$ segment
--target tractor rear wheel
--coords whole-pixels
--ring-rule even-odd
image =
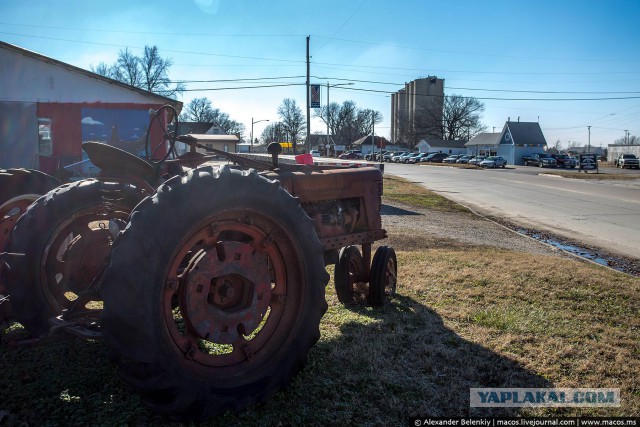
[[[61,314],[63,309],[69,309],[82,292],[86,290],[101,270],[110,251],[112,243],[119,231],[126,226],[130,212],[143,196],[134,187],[127,184],[90,179],[60,186],[36,201],[18,221],[5,251],[21,255],[10,256],[10,267],[6,275],[7,285],[16,319],[33,335],[41,335],[49,330],[49,319]]]
[[[312,222],[296,200],[278,184],[250,171],[204,166],[188,172],[186,176],[172,178],[160,187],[155,195],[139,204],[132,214],[131,222],[115,243],[109,264],[101,280],[101,291],[104,301],[101,323],[122,379],[140,392],[142,401],[153,410],[184,419],[202,419],[227,410],[238,410],[263,400],[288,384],[305,363],[308,351],[320,337],[319,323],[327,307],[324,294],[328,279],[323,260],[323,251]]]
[[[18,169],[0,169],[0,252],[3,252],[9,240],[10,233],[18,219],[35,200],[60,184],[60,180],[36,170]],[[12,316],[6,289],[0,276],[0,322]]]

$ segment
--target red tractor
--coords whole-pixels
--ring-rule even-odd
[[[61,185],[36,201],[17,222],[5,249],[3,275],[16,318],[31,333],[46,341],[67,333],[84,338],[105,337],[123,380],[139,391],[143,402],[156,411],[187,419],[202,419],[227,410],[237,410],[263,400],[288,384],[305,363],[308,351],[320,337],[319,323],[327,307],[324,290],[329,279],[325,266],[335,264],[335,288],[340,301],[347,304],[362,300],[376,306],[395,293],[397,264],[394,249],[381,245],[372,256],[372,244],[387,236],[381,225],[382,173],[377,169],[283,164],[279,159],[279,144],[270,145],[271,160],[258,160],[216,151],[234,164],[216,165],[194,151],[198,140],[164,131],[172,153],[176,139],[191,145],[192,151],[178,158],[147,161],[110,146],[94,143],[84,148],[103,174],[100,178]]]

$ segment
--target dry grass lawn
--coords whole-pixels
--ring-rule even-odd
[[[338,302],[331,282],[326,289],[329,308],[321,324],[322,338],[309,354],[309,363],[288,389],[243,412],[223,415],[202,425],[405,425],[410,417],[422,415],[443,416],[537,415],[578,416],[637,416],[640,412],[640,279],[590,264],[557,256],[528,253],[439,239],[386,227],[391,237],[382,243],[395,246],[399,263],[398,296],[381,309],[358,305],[347,308]],[[107,350],[101,342],[77,342],[14,351],[0,346],[4,369],[0,379],[0,424],[19,425],[179,425],[147,411],[118,380],[107,361]],[[622,406],[618,408],[498,409],[476,409],[468,407],[470,387],[608,387],[621,388]],[[385,203],[395,200],[463,215],[454,205],[430,193],[399,179],[385,178]]]

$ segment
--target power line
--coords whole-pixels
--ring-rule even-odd
[[[299,78],[303,78],[306,76],[285,76],[281,77],[266,77],[256,78],[234,79],[229,79],[207,80],[175,80],[169,81],[166,83],[206,83],[229,82],[243,82],[254,81],[273,80],[288,79]]]
[[[0,22],[0,25],[8,25],[13,26],[35,28],[52,29],[76,31],[89,32],[114,33],[127,34],[154,35],[192,36],[223,37],[300,37],[304,37],[303,35],[291,34],[231,34],[209,33],[168,32],[135,31],[127,30],[111,30],[95,28],[81,28],[39,25],[27,24],[19,24],[3,22]]]
[[[327,43],[332,40],[351,43],[394,48],[427,52],[434,52],[451,54],[520,59],[557,61],[596,62],[638,62],[638,59],[623,59],[573,58],[534,57],[472,52],[468,52],[426,48],[386,43],[379,43],[367,41],[338,38],[335,37],[362,7],[368,0],[364,0],[361,4],[350,16],[332,36],[312,35],[313,37],[327,40],[317,52],[326,46]],[[276,37],[291,38],[306,37],[306,35],[300,34],[252,34],[240,33],[228,34],[201,32],[195,32],[139,31],[92,28],[70,27],[27,24],[20,24],[5,22],[0,22],[0,25],[20,27],[74,31],[125,34],[156,35],[191,36],[196,37],[220,37],[251,38]]]
[[[459,90],[480,91],[516,93],[531,93],[554,94],[640,94],[640,91],[545,91],[523,90],[493,89],[474,88],[462,87],[447,87],[447,89]],[[402,86],[406,83],[396,83],[365,80],[350,79],[330,77],[326,77],[312,76],[320,80],[328,80],[345,81],[363,83],[379,84],[386,85]]]
[[[222,57],[241,59],[272,61],[294,63],[305,63],[305,61],[297,60],[291,60],[272,58],[266,58],[246,56],[221,54],[201,52],[186,51],[166,49],[162,49],[163,52],[178,53],[207,56]],[[143,50],[144,47],[137,46],[113,44],[76,40],[64,39],[51,37],[27,35],[14,33],[0,32],[0,34],[4,34],[18,36],[50,40],[95,45],[111,47],[127,48]]]
[[[559,72],[518,72],[496,71],[485,71],[463,70],[452,70],[434,69],[428,70],[417,68],[395,67],[364,65],[351,65],[335,63],[315,62],[311,63],[315,65],[332,66],[345,66],[354,68],[371,69],[399,70],[433,73],[433,72],[452,73],[492,74],[517,75],[594,75],[617,74],[640,74],[640,71],[620,71],[598,72],[577,72],[573,73]],[[358,71],[356,70],[347,68],[348,71]]]
[[[310,62],[314,65],[319,66],[336,66],[349,67],[342,70],[351,71],[358,71],[358,69],[365,69],[369,72],[374,69],[412,71],[422,73],[461,73],[484,74],[511,75],[565,75],[569,76],[576,75],[600,75],[623,74],[640,74],[640,71],[618,71],[596,72],[576,72],[572,73],[562,72],[519,72],[497,71],[457,70],[432,69],[428,70],[417,68],[396,67],[363,65],[353,65],[336,63]],[[188,51],[169,49],[162,48],[163,52],[187,54],[205,56],[255,60],[262,61],[282,62],[296,64],[304,64],[306,61],[275,58],[270,58],[247,56]],[[145,47],[127,45],[115,44],[68,39],[6,32],[0,32],[1,34],[32,38],[75,43],[122,48],[129,48],[142,50]]]
[[[385,43],[378,43],[372,42],[337,38],[314,35],[314,37],[359,44],[364,44],[376,46],[389,47],[396,49],[403,49],[430,52],[464,55],[469,55],[487,57],[493,57],[519,59],[557,61],[567,62],[565,61],[586,62],[638,62],[638,59],[600,59],[590,58],[586,59],[582,58],[568,58],[538,57],[532,57],[508,55],[484,53],[454,51],[438,49],[431,49],[393,44]]]
[[[486,97],[473,97],[459,96],[462,98],[473,98],[481,100],[490,100],[513,101],[593,101],[616,100],[640,99],[640,96],[618,97],[587,98],[508,98]],[[372,89],[352,88],[342,87],[341,90],[348,90],[370,92],[392,94],[397,92],[392,92]],[[437,97],[441,97],[443,98],[450,97],[450,95],[436,95],[416,94],[413,96]]]
[[[276,87],[297,86],[302,86],[306,83],[288,83],[290,84],[267,85],[252,86],[238,87],[232,87],[210,88],[186,89],[182,90],[186,92],[199,91],[209,91],[230,90],[247,89],[270,88]]]

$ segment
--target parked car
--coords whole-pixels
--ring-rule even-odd
[[[550,154],[546,153],[534,153],[529,156],[523,156],[522,158],[524,166],[529,166],[529,165],[533,166],[544,167],[556,167],[557,163],[556,159],[551,156]]]
[[[507,162],[503,157],[499,156],[490,156],[480,162],[478,166],[485,167],[496,168],[498,167],[505,168],[507,163]]]
[[[448,157],[449,155],[445,153],[432,153],[421,159],[421,162],[425,162],[442,163],[444,159]]]
[[[463,155],[457,159],[456,163],[464,164],[468,164],[469,160],[470,160],[475,157],[473,156],[475,155]]]
[[[409,153],[407,152],[397,152],[391,159],[391,161],[395,163],[399,163],[400,162],[400,158],[405,155]]]
[[[339,156],[340,159],[361,159],[363,158],[361,153],[353,151],[349,152],[347,152],[340,155]]]
[[[392,161],[392,157],[398,153],[395,152],[388,151],[383,154],[382,158],[384,162],[390,162]]]
[[[377,161],[382,162],[383,160],[383,156],[388,152],[386,151],[376,151],[374,154],[374,160]]]
[[[574,168],[577,166],[578,162],[576,159],[566,154],[558,154],[556,155],[552,155],[552,157],[556,159],[557,167],[565,167]]]
[[[614,162],[616,167],[623,168],[621,169],[628,168],[633,168],[637,169],[640,168],[640,162],[637,157],[633,154],[620,154],[618,158]]]
[[[443,158],[443,163],[456,163],[457,161],[461,156],[462,155],[451,155],[444,159]]]
[[[468,163],[469,164],[479,166],[479,163],[487,158],[485,157],[487,156],[475,156],[475,157],[469,160]]]
[[[421,161],[421,159],[429,155],[427,154],[429,153],[416,153],[416,154],[408,158],[408,163],[414,164]]]
[[[402,163],[408,163],[408,158],[418,153],[411,152],[407,152],[407,153],[399,158],[399,162]]]

